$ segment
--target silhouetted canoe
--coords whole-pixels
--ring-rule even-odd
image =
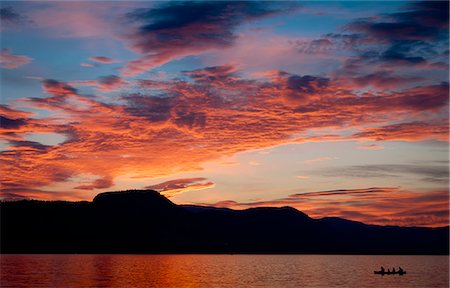
[[[374,274],[387,275],[402,275],[406,274],[406,271],[394,271],[396,272],[388,271],[390,272],[384,271],[374,271]]]

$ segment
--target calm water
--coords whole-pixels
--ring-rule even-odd
[[[351,287],[422,287],[449,287],[449,256],[339,256],[317,255],[1,255],[1,287],[182,287]],[[382,264],[386,268],[399,265],[407,271],[405,276],[391,275],[382,276],[373,274],[373,269],[377,270]]]

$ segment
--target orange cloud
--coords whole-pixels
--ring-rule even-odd
[[[85,185],[81,185],[76,187],[74,187],[74,189],[89,190],[99,189],[108,188],[112,187],[114,184],[111,178],[101,178],[96,180],[93,183]]]
[[[436,227],[449,225],[449,195],[447,190],[440,190],[417,192],[409,191],[405,191],[398,188],[370,188],[366,189],[335,190],[329,191],[309,192],[290,195],[286,198],[265,201],[241,203],[229,200],[220,202],[213,204],[200,204],[204,205],[224,208],[243,209],[254,207],[264,207],[269,206],[273,207],[292,206],[314,218],[331,217],[339,217],[371,224],[384,225],[417,226],[423,226]]]
[[[295,176],[295,178],[303,180],[309,179],[310,177],[309,176],[299,175],[297,176]]]
[[[94,95],[82,95],[68,83],[54,80],[43,80],[43,88],[46,96],[21,99],[19,103],[28,107],[47,110],[51,116],[35,118],[33,114],[13,109],[6,105],[0,106],[2,117],[2,126],[0,132],[2,139],[9,142],[7,150],[0,153],[0,171],[2,175],[2,188],[42,189],[47,186],[65,184],[70,189],[77,187],[69,180],[83,174],[96,175],[102,179],[113,179],[125,175],[135,179],[166,177],[175,173],[201,170],[202,163],[234,155],[239,152],[265,148],[292,142],[352,140],[399,140],[410,141],[433,140],[448,141],[448,127],[445,121],[446,117],[447,101],[443,96],[448,89],[446,85],[426,86],[377,95],[356,95],[346,86],[316,77],[296,77],[284,71],[269,79],[253,80],[241,78],[236,69],[228,66],[214,67],[186,72],[192,81],[174,80],[144,80],[136,82],[142,92],[124,94],[120,102],[115,104],[102,102]],[[27,141],[25,137],[28,133],[57,133],[65,136],[67,140],[57,145],[49,146]],[[311,136],[311,130],[332,129],[337,134],[330,136]],[[347,128],[357,132],[352,135],[341,132]],[[286,101],[286,95],[291,93],[296,101]],[[427,105],[421,105],[416,94]],[[411,122],[411,117],[415,117],[421,121]]]
[[[146,189],[152,189],[156,190],[165,196],[169,198],[176,195],[190,191],[201,190],[214,187],[216,185],[212,182],[208,182],[206,178],[185,178],[181,179],[177,179],[163,182],[155,185],[147,186]]]

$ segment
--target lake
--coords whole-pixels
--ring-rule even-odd
[[[1,287],[182,287],[329,287],[384,287],[449,287],[449,256],[384,256],[316,255],[1,255]],[[407,271],[407,275],[374,275],[372,270],[379,270],[380,266],[391,268],[400,266]]]

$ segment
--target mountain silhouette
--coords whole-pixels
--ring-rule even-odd
[[[370,225],[334,217],[318,219],[314,219],[291,207],[275,208],[271,207],[240,210],[189,205],[176,205],[154,190],[131,190],[122,192],[108,192],[97,195],[92,202],[78,202],[26,200],[0,203],[1,213],[1,253],[303,253],[326,254],[449,254],[449,227],[429,228]]]

